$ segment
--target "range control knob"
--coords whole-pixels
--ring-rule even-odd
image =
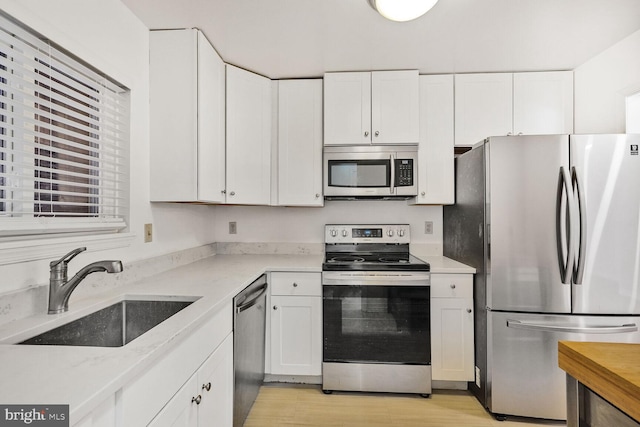
[[[390,229],[387,232],[387,233],[389,237],[393,237],[394,233],[394,231]]]
[[[397,233],[398,233],[398,236],[403,237],[405,234],[405,230],[403,229],[399,229]]]
[[[342,235],[343,237],[347,237],[348,235],[348,231],[345,229],[342,230]]]
[[[336,237],[337,235],[337,230],[333,229],[330,230],[330,234],[332,237]]]

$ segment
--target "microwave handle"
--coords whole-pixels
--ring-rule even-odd
[[[391,153],[390,158],[390,166],[391,164],[390,172],[391,176],[390,187],[390,194],[395,194],[395,155]]]

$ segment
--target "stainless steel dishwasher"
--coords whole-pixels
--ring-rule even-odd
[[[268,286],[266,275],[263,275],[237,295],[234,300],[234,427],[242,427],[257,396],[264,379],[266,304],[266,293]]]

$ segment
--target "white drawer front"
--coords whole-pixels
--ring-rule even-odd
[[[288,295],[311,296],[322,296],[321,277],[321,273],[311,272],[275,272],[271,274],[271,295]]]
[[[473,274],[435,274],[431,273],[431,298],[473,298]]]

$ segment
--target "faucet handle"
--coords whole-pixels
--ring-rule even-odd
[[[68,253],[58,260],[50,262],[50,268],[56,267],[58,264],[62,263],[66,264],[67,263],[72,259],[79,254],[84,251],[86,251],[86,247],[82,247],[75,249]]]

